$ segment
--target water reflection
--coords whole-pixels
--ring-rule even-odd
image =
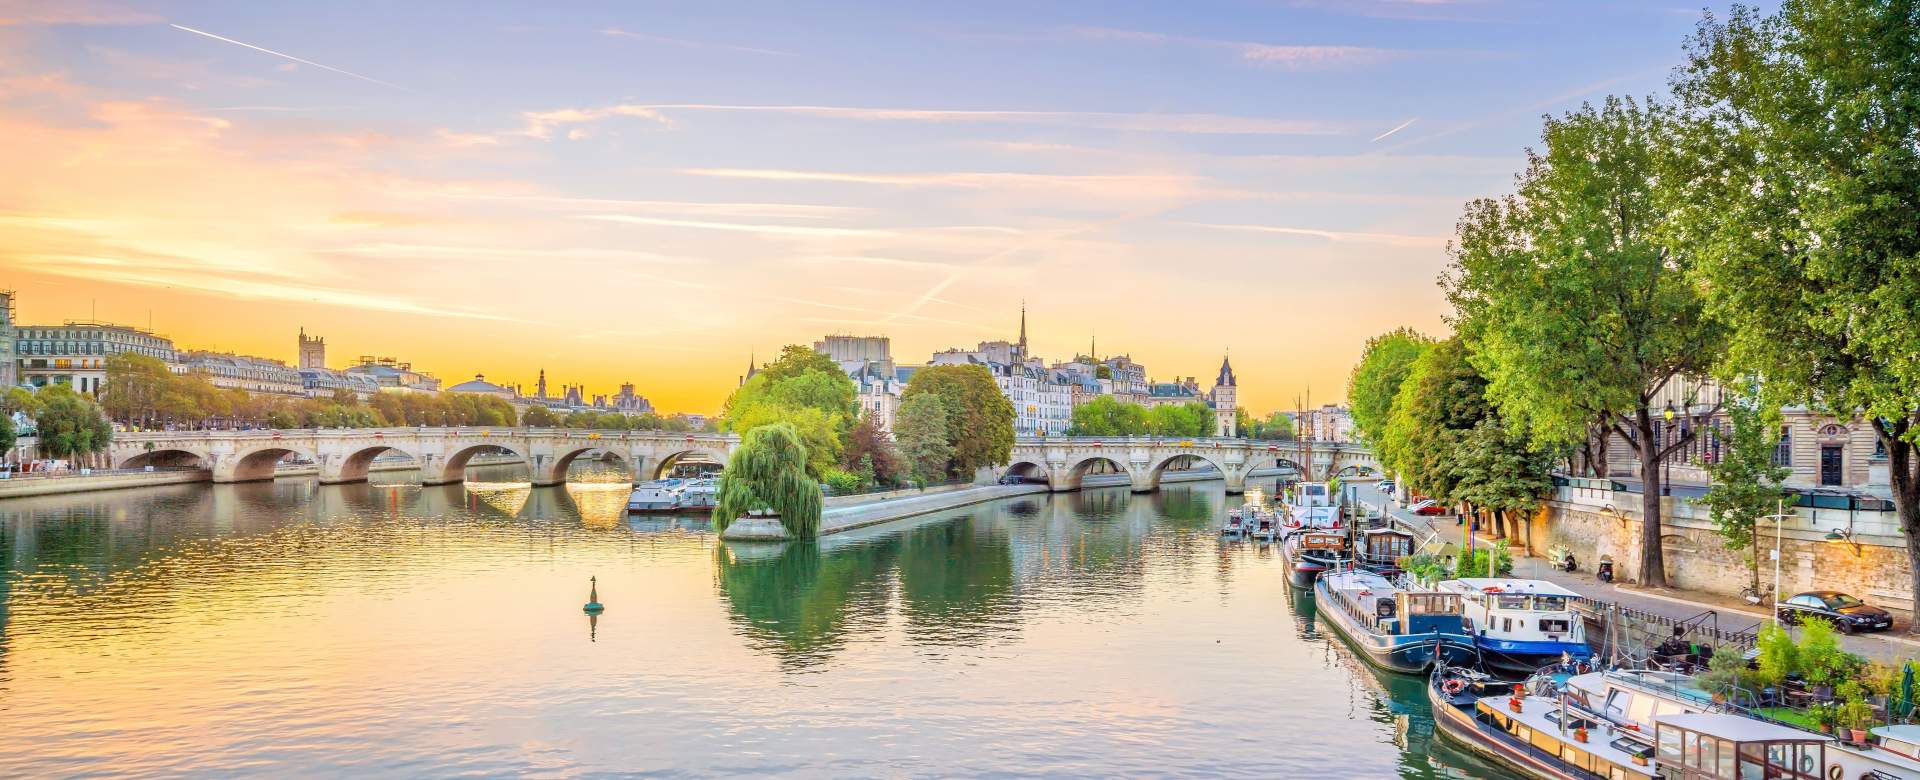
[[[482,473],[466,485],[423,487],[398,481],[324,487],[307,480],[228,486],[188,486],[0,502],[0,700],[10,727],[0,734],[0,776],[88,773],[378,776],[546,774],[1109,775],[1503,777],[1436,742],[1418,679],[1379,675],[1316,627],[1311,601],[1290,590],[1273,548],[1218,540],[1219,513],[1239,499],[1200,484],[1135,495],[1122,488],[1011,500],[805,543],[717,544],[703,517],[626,516],[624,475],[545,489]],[[597,576],[606,615],[583,617],[579,605],[588,576]]]

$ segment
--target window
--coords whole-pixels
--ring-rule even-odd
[[[1778,442],[1772,460],[1774,466],[1791,466],[1792,442],[1792,436],[1791,427],[1787,425],[1782,425]]]

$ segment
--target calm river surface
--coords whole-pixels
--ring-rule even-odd
[[[1115,489],[1007,500],[798,545],[720,545],[701,521],[625,517],[626,486],[607,473],[561,488],[531,489],[508,473],[460,486],[377,484],[319,486],[307,479],[229,486],[193,485],[0,502],[0,777],[214,775],[316,777],[728,775],[875,776],[1162,776],[1508,778],[1435,739],[1419,680],[1374,673],[1313,619],[1311,599],[1292,596],[1276,548],[1216,538],[1226,498],[1217,483],[1196,483],[1142,496]],[[579,610],[594,575],[607,612],[592,624]]]

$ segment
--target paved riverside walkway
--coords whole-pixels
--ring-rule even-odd
[[[1613,603],[1677,621],[1692,619],[1709,610],[1718,612],[1718,627],[1724,630],[1756,630],[1771,617],[1766,607],[1749,605],[1737,598],[1696,591],[1644,588],[1629,584],[1599,582],[1594,575],[1595,561],[1578,561],[1579,570],[1570,573],[1551,568],[1542,557],[1526,556],[1515,559],[1514,576],[1551,581],[1595,600]],[[1450,545],[1449,553],[1462,547],[1462,530],[1453,516],[1415,516],[1371,485],[1357,485],[1356,498],[1360,504],[1377,510],[1384,506],[1393,517],[1413,529],[1428,552],[1439,552],[1443,545]],[[1888,662],[1920,658],[1920,642],[1907,633],[1908,620],[1896,620],[1894,628],[1886,632],[1842,636],[1842,644],[1850,651],[1872,659]],[[1494,543],[1488,536],[1477,536],[1476,545]]]

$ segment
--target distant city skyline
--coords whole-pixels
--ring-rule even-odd
[[[1348,368],[1367,337],[1400,325],[1444,333],[1445,303],[1433,284],[1464,201],[1506,193],[1544,114],[1610,93],[1659,92],[1699,11],[1667,4],[1364,0],[1198,8],[981,3],[939,8],[746,3],[719,8],[348,2],[322,6],[78,0],[0,5],[0,170],[0,286],[19,291],[21,321],[106,320],[155,329],[185,346],[296,360],[295,332],[327,337],[331,355],[395,355],[452,382],[478,374],[528,386],[538,370],[598,389],[634,380],[663,411],[713,412],[748,360],[832,332],[890,336],[903,359],[1012,335],[1026,299],[1032,353],[1059,361],[1098,343],[1142,361],[1160,378],[1207,374],[1231,351],[1245,407],[1256,413],[1342,399]]]

